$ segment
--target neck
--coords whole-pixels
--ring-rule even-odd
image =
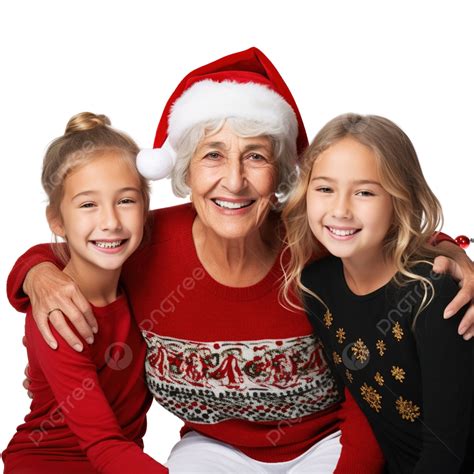
[[[231,239],[223,238],[214,232],[210,227],[204,226],[197,215],[193,225],[192,233],[195,246],[199,259],[208,273],[217,281],[228,286],[239,287],[251,286],[264,278],[273,265],[279,250],[279,235],[275,236],[275,228],[276,224],[270,217],[254,232],[241,238]]]
[[[108,305],[117,299],[117,291],[121,268],[112,270],[103,269],[95,267],[91,268],[85,262],[79,262],[72,256],[71,260],[67,264],[63,271],[71,277],[75,281],[84,297],[92,304],[98,307]]]
[[[366,295],[384,286],[392,279],[396,272],[396,268],[393,262],[384,258],[383,254],[379,254],[368,257],[342,259],[344,270],[344,274],[347,284],[353,293],[360,295]]]

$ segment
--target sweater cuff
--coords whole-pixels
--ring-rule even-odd
[[[430,241],[430,245],[436,246],[440,243],[445,241],[450,242],[456,245],[458,245],[455,240],[448,235],[442,232],[437,232],[431,237]]]

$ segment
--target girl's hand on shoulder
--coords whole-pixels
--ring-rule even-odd
[[[438,256],[434,261],[433,270],[438,273],[447,273],[457,280],[459,280],[460,289],[458,293],[445,309],[444,317],[448,318],[456,314],[465,304],[470,304],[458,328],[459,334],[463,336],[466,341],[474,337],[474,264],[463,250],[460,249],[452,259],[444,256]],[[453,246],[450,242],[447,245]]]
[[[45,340],[52,349],[56,349],[58,344],[51,331],[49,325],[51,323],[68,344],[78,352],[83,351],[83,345],[81,341],[73,332],[65,320],[65,315],[84,340],[91,344],[94,339],[93,334],[97,332],[98,326],[90,305],[79,289],[75,282],[67,275],[61,271],[52,263],[46,262],[37,265],[28,272],[24,285],[24,290],[30,299],[34,319],[40,332]]]

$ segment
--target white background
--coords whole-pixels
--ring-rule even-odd
[[[15,259],[32,244],[51,239],[44,216],[45,198],[40,185],[41,159],[48,141],[61,134],[70,115],[86,110],[109,115],[113,124],[131,134],[141,146],[151,146],[163,105],[184,75],[195,68],[220,57],[253,46],[259,47],[277,66],[295,96],[311,139],[326,120],[347,111],[384,115],[398,123],[413,140],[429,182],[444,206],[446,232],[453,236],[463,233],[474,236],[472,200],[474,81],[473,59],[474,38],[472,2],[338,1],[212,1],[136,2],[84,0],[80,2],[35,1],[2,2],[0,9],[0,83],[1,183],[2,211],[0,257],[0,280],[4,283]],[[0,450],[4,448],[29,408],[29,400],[21,386],[26,358],[21,342],[24,318],[9,306],[4,292],[0,292],[0,357],[3,376],[0,409]],[[146,450],[162,463],[178,437],[179,422],[155,404],[149,414],[149,430],[145,438]],[[154,185],[153,208],[177,203],[167,181]],[[474,256],[472,245],[468,254]]]

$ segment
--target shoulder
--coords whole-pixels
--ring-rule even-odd
[[[432,285],[432,289],[434,292],[433,296],[437,298],[441,297],[444,298],[453,298],[459,290],[458,284],[451,275],[437,273],[433,271],[433,265],[431,261],[427,261],[425,262],[421,262],[414,266],[412,270],[413,273],[424,278]],[[413,283],[419,286],[420,282],[415,282]]]
[[[423,262],[416,265],[412,270],[412,272],[422,277],[428,282],[428,286],[419,281],[410,283],[414,289],[419,303],[416,307],[418,307],[424,302],[425,306],[419,314],[416,324],[417,330],[423,329],[431,331],[438,329],[443,333],[451,331],[457,334],[457,329],[460,319],[467,309],[467,305],[460,310],[455,317],[445,320],[443,314],[446,307],[459,291],[458,283],[449,275],[436,273],[433,271],[431,262]]]
[[[339,258],[332,256],[327,256],[320,259],[318,259],[307,265],[303,270],[301,278],[303,284],[309,288],[310,288],[316,284],[319,286],[329,279],[335,276],[339,267],[340,267],[341,263]]]
[[[191,203],[188,203],[180,205],[150,211],[151,219],[151,239],[152,243],[160,242],[175,238],[182,232],[190,232],[196,213]]]

